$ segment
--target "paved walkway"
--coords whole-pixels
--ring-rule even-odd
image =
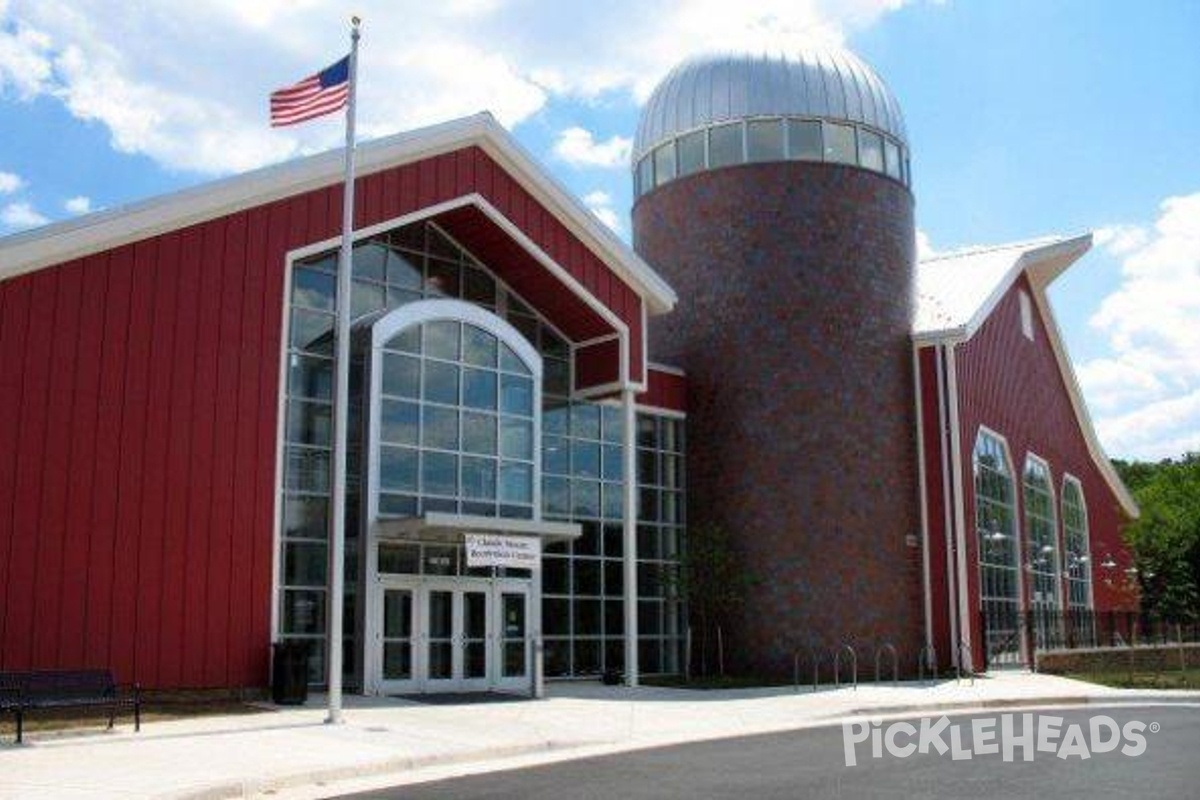
[[[146,724],[138,735],[126,724],[113,733],[31,733],[25,745],[0,744],[0,798],[59,798],[138,797],[211,798],[254,796],[263,793],[314,797],[333,790],[320,787],[339,781],[338,791],[361,787],[372,776],[394,782],[691,741],[779,731],[823,724],[854,714],[876,715],[986,707],[1062,704],[1066,705],[1170,701],[1200,704],[1200,692],[1150,692],[1112,689],[1052,676],[1005,672],[975,681],[848,687],[818,690],[758,689],[701,692],[678,689],[605,687],[592,683],[550,684],[548,700],[432,705],[401,700],[348,697],[344,726],[324,725],[323,697],[312,697],[308,706],[251,715],[208,717]]]

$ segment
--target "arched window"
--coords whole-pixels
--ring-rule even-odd
[[[536,501],[541,382],[541,359],[531,345],[510,325],[484,309],[456,300],[427,300],[407,305],[378,320],[372,330],[370,456],[373,517],[404,517],[436,512],[495,517],[540,518]]]
[[[1090,608],[1092,603],[1090,552],[1087,512],[1081,484],[1075,477],[1068,475],[1064,479],[1062,499],[1062,513],[1065,543],[1065,566],[1068,582],[1067,598],[1069,610],[1081,610]]]
[[[1031,578],[1031,605],[1034,610],[1048,610],[1060,608],[1059,587],[1059,556],[1055,504],[1048,465],[1041,458],[1031,455],[1026,460],[1024,472],[1025,552],[1026,568]]]
[[[1006,445],[1002,439],[989,431],[982,429],[977,438],[973,459],[981,609],[983,613],[989,658],[994,659],[1006,653],[1015,654],[1020,646],[1016,635],[1020,603],[1020,582],[1015,521],[1015,492],[1013,476]]]

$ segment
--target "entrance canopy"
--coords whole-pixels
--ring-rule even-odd
[[[411,540],[411,539],[457,541],[466,533],[483,533],[539,537],[546,543],[569,541],[579,538],[582,533],[582,526],[577,523],[571,523],[524,519],[514,519],[436,512],[429,512],[421,516],[392,519],[378,519],[375,524],[375,535],[382,540],[392,539]]]

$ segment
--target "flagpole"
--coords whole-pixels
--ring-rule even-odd
[[[350,354],[350,324],[352,293],[352,247],[355,162],[355,115],[357,59],[360,20],[356,15],[352,18],[351,45],[349,60],[349,91],[346,116],[345,173],[341,248],[338,262],[337,297],[334,424],[334,457],[332,481],[330,574],[328,604],[328,724],[342,723],[342,702],[345,518],[346,478],[348,439],[348,409]]]

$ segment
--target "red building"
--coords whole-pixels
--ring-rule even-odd
[[[670,310],[675,295],[653,271],[538,166],[490,116],[482,115],[361,145],[356,193],[355,341],[376,330],[425,334],[428,352],[391,342],[354,345],[361,357],[381,356],[379,395],[356,400],[358,473],[374,490],[353,486],[347,646],[351,677],[363,691],[529,685],[533,639],[544,637],[548,674],[595,674],[605,668],[675,671],[679,656],[677,607],[661,587],[643,587],[641,600],[626,601],[639,579],[626,580],[622,552],[641,552],[631,567],[652,571],[675,559],[681,514],[681,377],[646,363],[645,318]],[[332,308],[341,207],[341,155],[332,152],[6,238],[0,248],[0,669],[109,666],[122,678],[153,687],[263,686],[273,639],[310,640],[313,680],[324,678]],[[529,538],[545,551],[541,570],[469,566],[463,550],[465,532]],[[641,533],[625,510],[638,491],[665,501]],[[625,482],[639,456],[671,465],[671,473]],[[421,376],[412,398],[402,380],[414,364]],[[408,442],[407,414],[418,414],[417,437]]]
[[[361,144],[355,196],[345,596],[329,598],[333,340],[340,233],[342,152],[330,152],[0,239],[0,669],[111,667],[120,679],[158,688],[266,686],[272,641],[308,642],[312,682],[326,680],[328,611],[339,602],[347,620],[343,651],[347,681],[361,693],[536,689],[539,677],[680,673],[686,653],[687,615],[674,577],[686,546],[685,521],[725,523],[759,581],[730,640],[731,661],[754,673],[787,672],[797,647],[896,647],[906,673],[933,649],[941,662],[997,663],[1054,643],[1069,610],[1131,608],[1119,528],[1136,510],[1098,445],[1050,312],[1044,288],[1090,246],[1088,236],[961,253],[915,264],[908,147],[898,105],[869,66],[842,52],[777,61],[716,58],[680,68],[647,106],[636,157],[635,251],[614,236],[486,114]]]
[[[942,653],[955,652],[960,641],[977,663],[1028,659],[1030,642],[1021,635],[1021,612],[1035,611],[1030,636],[1053,636],[1053,631],[1039,630],[1038,617],[1054,618],[1064,611],[1137,609],[1136,589],[1126,570],[1133,565],[1119,532],[1138,509],[1099,445],[1045,293],[1050,284],[1091,248],[1090,235],[1070,239],[1047,239],[939,256],[923,262],[918,272],[918,315],[914,334],[921,433],[922,514],[927,542],[925,612],[933,645]]]

